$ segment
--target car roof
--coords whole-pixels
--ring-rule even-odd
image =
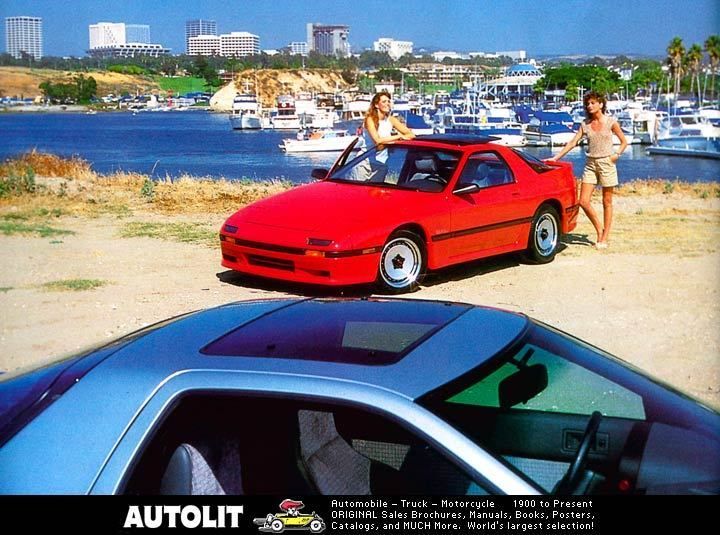
[[[529,320],[526,316],[496,309],[463,304],[409,299],[317,299],[274,299],[238,302],[188,315],[146,334],[123,346],[98,367],[99,372],[112,370],[114,382],[123,383],[121,376],[127,374],[137,388],[142,388],[138,381],[147,381],[145,388],[151,389],[166,378],[180,372],[209,369],[271,374],[293,375],[298,378],[317,377],[378,387],[415,399],[479,366],[509,346],[526,330]],[[327,335],[316,328],[324,323],[341,323]],[[297,355],[285,349],[302,342],[304,335],[308,342]],[[397,322],[377,312],[386,308],[398,314]],[[230,338],[240,341],[236,347],[217,349]],[[366,345],[362,337],[381,338],[378,345]],[[258,351],[258,337],[261,343],[278,350]],[[342,349],[347,344],[355,348],[344,357]],[[423,323],[423,317],[435,317],[439,321]],[[338,336],[346,338],[332,342],[322,338]],[[357,358],[357,346],[364,350],[365,357]],[[397,339],[408,336],[415,337],[408,341]],[[378,322],[366,322],[376,316]],[[253,343],[245,343],[245,334]],[[316,345],[318,354],[311,354]],[[358,309],[365,311],[357,317]]]
[[[443,145],[447,147],[464,147],[478,145],[485,145],[501,138],[493,136],[485,136],[465,134],[433,134],[429,135],[420,135],[411,140],[400,142],[396,144],[411,145],[424,142],[439,145]]]

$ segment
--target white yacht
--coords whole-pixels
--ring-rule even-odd
[[[232,111],[230,117],[230,121],[233,129],[262,129],[261,110],[261,105],[254,94],[250,93],[237,93],[233,101]]]

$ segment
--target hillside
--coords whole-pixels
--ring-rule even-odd
[[[277,96],[281,94],[293,94],[301,91],[333,93],[337,91],[348,89],[349,85],[342,77],[338,71],[322,69],[307,70],[295,69],[263,69],[261,70],[248,70],[240,72],[235,76],[235,80],[222,88],[213,96],[210,104],[212,109],[219,111],[230,111],[232,107],[232,102],[236,92],[243,92],[247,86],[250,91],[255,91],[265,108],[275,106]]]
[[[0,96],[15,96],[27,98],[33,98],[42,95],[38,85],[46,80],[57,83],[80,73],[47,69],[32,69],[24,67],[0,67]],[[111,93],[118,95],[127,92],[133,94],[137,92],[144,93],[159,89],[158,85],[148,78],[137,75],[129,75],[105,71],[91,71],[83,74],[94,77],[98,87],[97,94],[101,96]]]

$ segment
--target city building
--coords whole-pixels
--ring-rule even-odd
[[[308,56],[308,42],[291,42],[288,47],[291,55],[295,55]]]
[[[222,34],[220,37],[221,41],[220,46],[221,48],[220,55],[227,57],[236,57],[253,55],[257,55],[260,51],[259,36],[243,31],[241,32],[232,32],[229,34]]]
[[[515,50],[513,51],[497,51],[495,54],[498,56],[505,56],[510,58],[517,62],[525,62],[527,58],[526,51],[524,50]]]
[[[186,21],[185,30],[185,36],[186,52],[190,55],[190,38],[198,36],[218,36],[216,20],[195,19]]]
[[[43,56],[43,43],[42,18],[38,17],[22,16],[5,17],[6,52],[16,58],[20,59],[24,53],[29,55],[36,59],[41,59]]]
[[[125,23],[120,23],[100,22],[98,23],[89,25],[89,47],[91,50],[96,48],[107,47],[123,44],[126,42],[125,35]]]
[[[493,97],[505,100],[510,99],[521,99],[533,97],[534,92],[534,88],[539,79],[543,76],[539,69],[535,65],[528,63],[521,63],[510,66],[506,69],[503,76],[483,82],[480,87],[480,92]],[[500,52],[497,54],[506,55],[506,53]]]
[[[437,62],[441,62],[445,59],[448,58],[452,60],[461,60],[470,59],[469,55],[465,55],[454,51],[438,51],[431,54],[432,59]]]
[[[309,52],[316,52],[323,55],[328,55],[340,57],[346,57],[350,56],[350,44],[348,40],[349,32],[349,26],[345,25],[328,25],[320,23],[307,23],[307,42]]]
[[[200,35],[189,38],[188,43],[188,55],[214,56],[237,57],[260,54],[259,36],[246,32],[232,32],[218,36],[210,35]]]
[[[200,34],[202,35],[193,36],[187,39],[187,54],[193,56],[219,56],[221,49],[221,40],[219,36],[214,35]]]
[[[150,34],[150,26],[142,24],[125,24],[125,43],[144,43],[148,44],[151,43]]]
[[[409,41],[398,41],[391,38],[380,38],[373,43],[373,50],[377,52],[386,52],[394,61],[407,54],[413,54],[413,42]]]
[[[88,55],[101,58],[118,57],[134,57],[144,55],[156,57],[169,54],[171,50],[159,44],[150,43],[150,25],[100,22],[89,26],[89,46]]]
[[[464,65],[433,63],[413,63],[407,66],[407,72],[413,76],[420,82],[424,84],[439,85],[459,85],[470,81],[484,72],[484,67],[475,65]]]
[[[127,57],[149,56],[157,57],[170,54],[170,48],[163,48],[161,44],[142,43],[124,43],[111,46],[103,46],[90,49],[87,52],[89,56],[100,58]]]

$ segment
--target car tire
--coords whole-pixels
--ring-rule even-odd
[[[283,522],[279,519],[275,518],[270,524],[270,527],[273,532],[278,533],[284,531],[285,526]]]
[[[560,220],[556,209],[548,205],[544,205],[539,208],[534,217],[532,223],[529,236],[528,245],[525,255],[530,262],[538,264],[550,263],[554,258],[560,244]]]
[[[404,229],[393,233],[384,246],[381,253],[379,264],[377,280],[380,289],[385,292],[395,294],[409,292],[416,290],[425,274],[426,264],[426,253],[424,241],[415,233]]]
[[[313,519],[309,524],[309,528],[312,533],[318,533],[322,532],[324,528],[324,524],[321,520],[317,519]]]

